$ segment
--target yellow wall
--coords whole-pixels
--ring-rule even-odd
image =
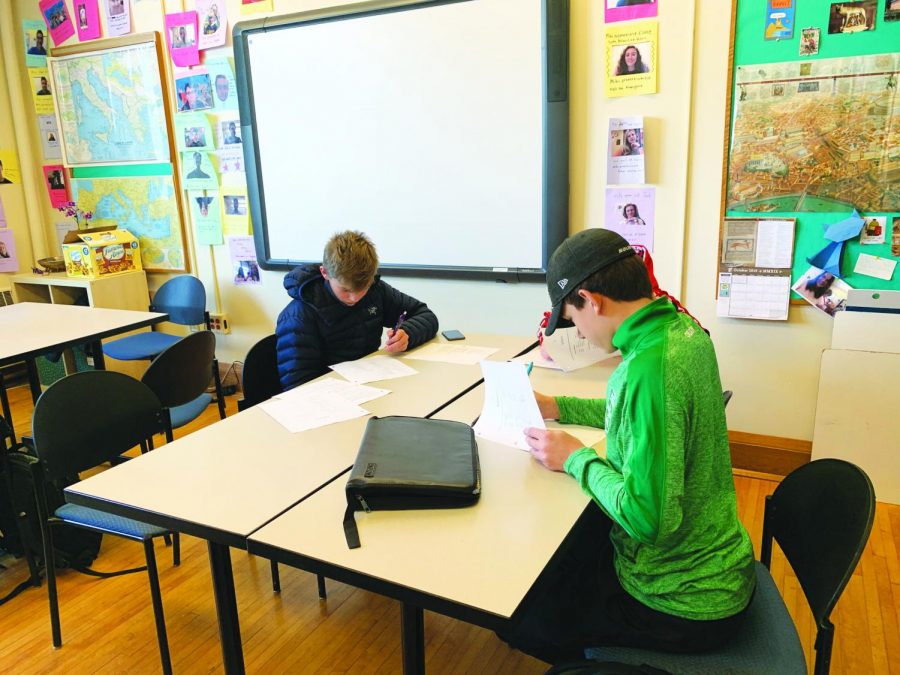
[[[819,311],[792,306],[789,322],[719,321],[715,316],[716,253],[718,237],[730,3],[723,1],[670,0],[660,4],[660,91],[657,95],[620,99],[604,98],[603,3],[596,0],[571,0],[570,115],[570,216],[572,232],[603,223],[607,121],[610,116],[645,115],[648,140],[647,181],[657,189],[655,268],[662,286],[682,299],[711,332],[718,351],[724,386],[736,392],[728,412],[730,429],[807,440],[812,438],[820,354],[830,342],[831,320]],[[23,258],[53,233],[40,227],[54,216],[39,180],[41,152],[25,77],[24,60],[17,49],[22,19],[38,19],[37,0],[13,0],[12,9],[0,1],[0,38],[5,73],[19,80],[10,88],[0,72],[0,147],[29,147],[38,166],[32,171],[32,206],[26,206],[27,184],[18,196],[3,194],[8,216],[16,221],[17,245]],[[390,280],[403,290],[425,300],[438,314],[442,327],[508,333],[531,333],[547,302],[542,285],[398,278]],[[281,273],[263,272],[260,287],[233,286],[226,247],[196,249],[192,269],[208,287],[210,309],[228,312],[234,334],[217,338],[222,361],[240,360],[256,340],[272,331],[277,314],[286,302]],[[132,3],[134,32],[161,30],[164,13],[190,9],[188,1],[141,0]],[[275,0],[277,13],[289,13],[340,3],[309,0]],[[13,125],[11,90],[18,89],[24,109],[18,115],[28,129]],[[239,0],[227,0],[230,24],[239,20]],[[214,50],[212,56],[230,53],[227,48]],[[36,213],[29,227],[25,213]],[[165,279],[155,275],[151,288]]]

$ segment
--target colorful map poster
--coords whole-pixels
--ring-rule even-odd
[[[156,176],[101,178],[76,178],[71,181],[72,198],[81,209],[93,212],[92,227],[115,225],[129,231],[140,240],[143,268],[150,271],[169,270],[185,270],[185,245],[177,203],[174,182],[171,175]]]
[[[155,43],[149,42],[83,54],[57,58],[49,57],[48,64],[54,81],[62,135],[64,163],[68,166],[85,166],[124,163],[169,161],[168,129]]]
[[[900,53],[888,53],[845,58],[740,66],[736,70],[735,115],[732,134],[726,202],[728,210],[743,212],[845,212],[855,208],[862,212],[888,212],[900,210],[900,127],[896,123],[900,109],[897,85],[900,68]]]

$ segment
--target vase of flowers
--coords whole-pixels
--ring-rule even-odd
[[[56,208],[68,217],[74,217],[77,231],[89,227],[89,222],[93,216],[93,212],[84,210],[78,207],[77,203],[73,201],[68,201]]]

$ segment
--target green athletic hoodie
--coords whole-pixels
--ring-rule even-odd
[[[677,311],[667,298],[656,299],[624,321],[613,337],[613,345],[621,351],[624,360],[609,379],[606,399],[557,398],[562,421],[607,429],[606,460],[587,447],[578,450],[567,459],[564,468],[614,521],[610,535],[615,551],[615,567],[622,587],[643,604],[662,612],[694,620],[712,620],[731,616],[747,606],[755,584],[752,545],[737,516],[721,384],[713,345],[704,331],[689,317]]]

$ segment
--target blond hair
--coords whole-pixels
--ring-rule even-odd
[[[326,244],[323,255],[323,265],[329,277],[345,285],[352,291],[357,291],[368,287],[374,279],[378,266],[378,259],[374,244],[363,232],[349,230],[333,235]]]

